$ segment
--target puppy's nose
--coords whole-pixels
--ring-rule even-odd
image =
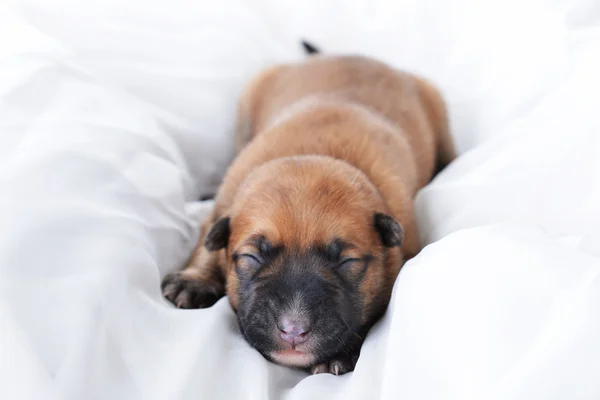
[[[285,341],[293,345],[295,345],[303,343],[307,340],[311,330],[309,322],[303,321],[291,320],[284,318],[278,326],[280,331],[280,337]]]

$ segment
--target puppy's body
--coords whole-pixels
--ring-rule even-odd
[[[436,170],[450,162],[455,156],[448,128],[444,103],[436,89],[421,78],[394,70],[375,60],[357,56],[323,57],[319,56],[302,63],[278,66],[263,72],[246,88],[239,105],[237,137],[238,156],[230,168],[216,197],[213,214],[203,223],[200,242],[186,270],[167,277],[163,284],[165,295],[181,308],[208,307],[226,292],[239,320],[243,335],[267,358],[286,365],[312,368],[316,372],[342,373],[353,369],[364,335],[385,310],[390,298],[392,286],[404,259],[412,257],[420,250],[413,212],[413,195],[432,178]]]
[[[343,160],[364,172],[385,198],[393,214],[405,228],[406,238],[404,250],[408,259],[420,250],[415,229],[407,229],[413,225],[412,199],[418,189],[430,181],[436,168],[442,168],[455,157],[453,145],[448,130],[445,106],[437,90],[421,78],[394,70],[384,64],[368,58],[353,56],[338,57],[318,57],[301,64],[275,67],[265,72],[253,82],[243,96],[238,115],[238,151],[248,145],[248,150],[240,156],[229,175],[240,175],[242,179],[255,166],[271,159],[293,155],[320,154]],[[257,139],[247,145],[255,135]]]

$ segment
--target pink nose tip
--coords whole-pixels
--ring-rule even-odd
[[[289,321],[285,320],[279,325],[280,333],[280,337],[285,341],[293,345],[297,345],[306,342],[310,333],[310,328],[308,323],[304,323],[297,321]]]

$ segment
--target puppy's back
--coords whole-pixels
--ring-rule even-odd
[[[386,119],[398,128],[398,134],[403,135],[409,142],[417,161],[421,184],[425,184],[431,177],[437,164],[446,164],[454,158],[453,147],[448,131],[447,115],[444,101],[435,87],[424,79],[392,68],[381,62],[363,56],[316,56],[299,63],[276,66],[263,72],[249,85],[242,98],[238,118],[238,151],[254,136],[263,131],[288,113],[295,112],[304,105],[313,105],[321,100],[344,102],[362,106]]]

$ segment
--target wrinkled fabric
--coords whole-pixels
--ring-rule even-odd
[[[315,0],[127,1],[26,0],[0,4],[0,251],[0,397],[10,399],[306,399],[595,399],[600,398],[600,234],[600,113],[600,8],[595,0],[548,1],[336,0],[324,3]],[[200,221],[212,205],[198,200],[214,193],[232,156],[236,102],[245,82],[262,68],[279,62],[303,59],[299,39],[306,38],[327,53],[362,53],[426,76],[440,87],[449,105],[452,129],[461,156],[418,195],[415,208],[425,249],[405,266],[396,282],[388,314],[369,333],[355,371],[343,376],[306,374],[269,363],[243,340],[226,298],[206,310],[175,310],[160,294],[161,276],[185,264],[197,240]]]

